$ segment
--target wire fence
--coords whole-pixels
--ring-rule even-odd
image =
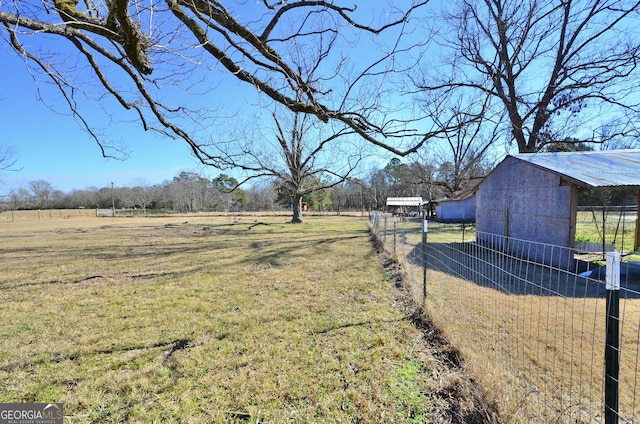
[[[607,266],[600,260],[603,255],[479,232],[470,224],[444,224],[396,218],[380,213],[371,213],[371,226],[385,246],[405,266],[412,296],[440,326],[470,365],[469,369],[496,401],[507,422],[607,423],[634,422],[640,419],[639,377],[640,315],[640,266],[617,253],[608,254]]]
[[[5,222],[12,222],[29,221],[53,219],[66,219],[96,217],[115,217],[154,216],[176,215],[178,214],[170,210],[133,208],[126,209],[122,208],[118,209],[106,208],[80,208],[76,209],[53,209],[31,210],[10,210],[0,211],[0,223]]]
[[[637,244],[635,240],[636,234],[637,206],[609,206],[605,207],[583,206],[578,208],[576,220],[576,236],[577,246],[586,251],[611,251],[615,250],[626,253],[632,252]]]
[[[96,209],[48,209],[46,210],[8,210],[4,211],[0,210],[0,222],[12,222],[26,220],[60,219],[66,219],[80,217],[92,217],[97,215]]]
[[[89,209],[80,208],[78,209],[58,209],[36,210],[0,210],[0,223],[31,221],[54,219],[88,218],[95,217],[101,218],[106,217],[114,217],[113,209],[109,208]],[[115,210],[115,217],[147,217],[170,216],[225,216],[229,215],[238,216],[291,216],[292,212],[286,208],[231,212],[211,211],[179,213],[169,209],[124,209],[120,208]],[[348,216],[366,217],[367,212],[360,209],[341,209],[343,210],[308,211],[303,214],[304,217],[333,216],[337,215]]]

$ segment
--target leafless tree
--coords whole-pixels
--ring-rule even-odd
[[[246,210],[251,211],[269,211],[275,209],[275,204],[274,202],[277,196],[275,191],[272,186],[271,181],[265,180],[260,181],[256,180],[249,187],[246,191]]]
[[[317,115],[283,106],[280,102],[272,102],[268,109],[273,109],[268,117],[260,113],[251,119],[255,124],[240,125],[238,129],[228,129],[229,136],[215,138],[207,148],[208,152],[216,157],[216,165],[220,168],[232,168],[242,170],[246,177],[240,184],[251,180],[268,178],[274,182],[280,203],[291,203],[292,223],[302,223],[302,198],[314,195],[333,187],[351,176],[362,158],[362,147],[354,139],[360,140],[360,129],[356,130],[339,120],[326,121]],[[327,67],[327,62],[340,37],[338,32],[325,32],[314,38],[313,45],[298,43],[287,46],[286,54],[299,77],[311,86],[320,87],[327,81],[327,75],[332,79],[344,74],[334,69],[328,75],[322,68]],[[365,100],[379,95],[371,92],[368,86],[365,92],[354,93],[352,99],[360,104],[365,104]],[[306,91],[299,91],[293,95],[296,102],[303,102],[307,96]],[[324,94],[325,99],[332,97],[332,88]],[[258,109],[262,112],[267,111],[267,106],[263,105]],[[337,69],[345,65],[342,58]],[[295,26],[293,32],[300,32],[299,28]],[[320,20],[313,27],[323,24]]]
[[[491,157],[502,137],[500,130],[505,119],[504,114],[496,111],[491,107],[490,103],[493,99],[489,96],[483,95],[472,97],[467,94],[478,94],[449,91],[440,100],[439,104],[446,104],[455,112],[451,115],[450,122],[457,126],[458,130],[444,134],[438,139],[419,151],[416,159],[413,165],[422,171],[415,174],[428,176],[422,183],[428,185],[436,185],[444,188],[444,195],[469,187],[485,174],[486,165],[491,165]],[[429,101],[421,104],[427,113],[433,109],[435,101]],[[436,113],[432,113],[433,119],[439,126],[441,117]],[[431,167],[431,175],[427,174],[428,168],[422,169],[421,163]],[[475,119],[467,118],[476,115]]]
[[[462,0],[446,4],[437,45],[448,66],[436,67],[433,62],[428,63],[429,69],[418,82],[417,86],[431,97],[446,97],[452,92],[473,92],[493,98],[508,119],[505,136],[510,141],[515,141],[520,152],[536,152],[549,143],[570,138],[576,142],[603,143],[614,137],[639,135],[634,124],[640,111],[638,100],[638,62],[640,58],[640,27],[637,23],[640,6],[640,2],[627,0],[525,0]]]
[[[211,186],[211,180],[193,172],[183,171],[175,177],[171,183],[166,185],[167,190],[174,210],[183,213],[189,213],[200,212],[209,209],[209,198]]]
[[[51,202],[54,189],[51,183],[44,180],[38,180],[36,181],[30,181],[28,184],[32,194],[35,204],[38,208],[45,209],[49,207],[49,203]]]
[[[324,123],[336,122],[376,145],[402,156],[414,151],[429,139],[449,128],[417,129],[398,109],[398,102],[388,102],[389,91],[382,86],[392,73],[405,71],[398,56],[411,47],[402,41],[413,13],[427,2],[406,0],[382,11],[379,2],[360,9],[341,5],[342,1],[302,0],[294,1],[263,0],[251,3],[243,0],[162,0],[154,2],[139,0],[9,0],[0,3],[0,33],[6,45],[25,59],[29,71],[37,78],[45,76],[60,93],[76,120],[98,143],[107,157],[119,152],[82,111],[86,103],[99,103],[111,114],[114,103],[131,112],[144,128],[186,141],[199,161],[218,167],[220,159],[201,143],[202,135],[211,129],[214,110],[191,106],[186,96],[175,102],[166,95],[183,89],[185,93],[213,93],[221,79],[221,72],[253,86],[261,95],[297,114],[307,114]],[[314,72],[315,78],[310,81],[288,54],[295,47],[323,53],[323,65]],[[366,54],[361,51],[356,61],[354,52],[366,48]],[[340,42],[323,45],[329,39]]]
[[[141,181],[131,187],[123,187],[120,191],[120,195],[125,206],[129,208],[134,208],[141,207],[143,215],[146,215],[148,206],[152,200],[154,188],[145,182]]]
[[[15,166],[17,163],[17,159],[14,150],[10,147],[0,145],[0,170],[6,171],[11,170],[16,170]]]
[[[9,206],[11,209],[28,208],[38,207],[33,204],[33,197],[31,193],[24,187],[15,188],[10,191],[8,196],[9,198]]]
[[[243,170],[246,176],[238,185],[250,180],[267,179],[275,181],[278,193],[290,199],[292,207],[292,223],[303,223],[301,209],[303,197],[317,191],[330,188],[350,177],[362,159],[362,154],[358,144],[345,141],[355,133],[348,127],[325,124],[312,115],[294,112],[277,107],[271,115],[273,128],[267,128],[266,124],[245,127],[246,132],[241,132],[232,139],[226,140],[217,140],[213,147],[218,151],[219,161],[228,167]]]

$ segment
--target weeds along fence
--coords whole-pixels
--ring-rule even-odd
[[[425,223],[419,219],[403,220],[379,213],[371,213],[370,225],[388,251],[404,264],[413,297],[449,337],[469,365],[470,372],[483,383],[488,395],[495,400],[507,422],[610,423],[640,421],[639,373],[640,287],[636,272],[640,267],[615,252],[607,254],[607,266],[592,260],[603,255],[476,232],[474,225]]]

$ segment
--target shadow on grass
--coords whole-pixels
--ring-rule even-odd
[[[315,335],[324,334],[332,332],[338,330],[347,328],[356,327],[368,326],[374,324],[389,324],[409,320],[408,316],[396,319],[390,320],[371,320],[352,323],[348,323],[330,327],[325,328],[320,330],[310,331],[310,334]]]
[[[426,243],[426,249],[422,243],[417,244],[407,255],[409,262],[424,268],[426,260],[428,285],[428,270],[435,270],[471,282],[480,286],[494,289],[500,292],[515,295],[553,296],[583,298],[604,298],[606,294],[605,282],[597,278],[581,276],[580,271],[595,266],[577,261],[570,267],[578,271],[573,271],[537,263],[530,259],[522,258],[472,242],[456,243]],[[632,278],[622,278],[620,298],[635,299],[640,298],[640,282]]]
[[[263,241],[257,241],[250,244],[250,248],[260,253],[252,253],[246,262],[253,264],[258,263],[267,263],[275,266],[279,266],[285,264],[292,258],[298,256],[305,256],[315,254],[322,254],[324,249],[329,249],[331,245],[345,241],[366,238],[367,234],[366,231],[359,235],[353,235],[353,232],[347,233],[343,236],[328,237],[321,239],[316,239],[310,240],[299,237],[294,239],[285,240]]]
[[[42,281],[6,281],[0,284],[0,291],[33,286],[74,285],[85,283],[99,283],[107,279],[117,279],[128,278],[139,280],[159,278],[171,278],[208,271],[211,263],[219,257],[225,256],[229,261],[242,265],[268,264],[279,266],[289,263],[297,256],[320,255],[334,244],[367,236],[367,231],[325,231],[320,236],[300,234],[290,238],[284,238],[279,234],[274,236],[271,231],[260,233],[250,232],[256,225],[272,227],[274,232],[286,225],[289,229],[292,224],[274,224],[257,222],[253,223],[215,225],[201,224],[173,224],[168,235],[164,227],[151,228],[154,237],[189,237],[187,241],[160,243],[154,243],[152,239],[131,238],[117,245],[107,246],[96,244],[90,245],[66,246],[61,250],[54,247],[32,248],[22,249],[21,253],[33,260],[39,257],[51,262],[81,260],[91,260],[96,274],[87,276],[64,276]],[[167,264],[154,271],[146,272],[136,272],[136,261],[143,262],[153,260]],[[126,261],[117,273],[109,272],[101,264],[108,264],[108,268],[112,270],[117,261]],[[198,255],[203,255],[203,260],[198,262]],[[178,229],[177,233],[173,234],[174,227]]]
[[[163,363],[167,362],[179,351],[187,348],[191,345],[192,339],[176,339],[174,340],[150,344],[126,346],[114,346],[110,348],[85,352],[63,353],[50,353],[47,355],[39,355],[38,358],[27,358],[25,362],[5,364],[0,369],[5,372],[13,372],[20,369],[31,367],[35,365],[42,365],[48,363],[59,363],[65,361],[77,361],[84,357],[89,357],[99,355],[108,355],[134,351],[142,351],[152,349],[165,348],[169,349],[163,358]]]
[[[134,274],[126,272],[122,272],[115,275],[94,275],[72,280],[63,280],[59,279],[43,281],[37,281],[13,284],[6,284],[0,285],[0,291],[10,290],[19,288],[43,286],[68,285],[75,285],[90,282],[98,285],[106,279],[125,279],[129,278],[133,280],[150,280],[160,278],[174,279],[179,277],[193,274],[207,270],[206,266],[203,265],[194,267],[187,267],[170,271],[139,273]]]

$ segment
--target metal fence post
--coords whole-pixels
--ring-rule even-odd
[[[422,255],[423,277],[423,303],[426,302],[427,290],[427,243],[428,221],[425,216],[423,221],[422,244]]]
[[[606,335],[605,360],[605,424],[618,424],[618,419],[619,375],[619,311],[620,287],[620,252],[607,252],[606,257]]]
[[[384,229],[383,244],[386,244],[387,228],[387,215],[385,212],[384,217]]]
[[[394,215],[393,220],[393,253],[394,259],[396,256],[396,250],[397,230],[397,217],[398,216]]]

